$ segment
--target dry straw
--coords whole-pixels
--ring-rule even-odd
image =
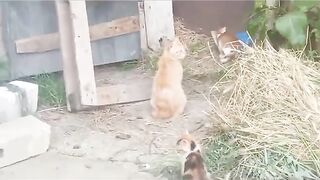
[[[236,131],[235,140],[241,148],[241,159],[238,167],[245,166],[248,162],[251,156],[261,153],[262,157],[264,152],[277,150],[285,152],[292,155],[310,169],[313,175],[320,175],[320,108],[319,104],[320,92],[320,72],[312,65],[302,62],[300,53],[284,51],[277,52],[271,48],[266,48],[254,47],[242,54],[236,62],[228,68],[227,72],[213,88],[211,99],[212,115],[215,123],[220,125],[229,131]]]

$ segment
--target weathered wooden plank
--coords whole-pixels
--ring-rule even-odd
[[[169,38],[173,38],[175,35],[174,26],[173,13],[172,4],[172,0],[165,0],[167,1],[161,0],[146,0],[145,2],[144,0],[145,18],[147,37],[147,39],[148,47],[154,50],[156,50],[160,48],[159,40],[162,36],[166,36]]]
[[[96,24],[89,27],[90,35],[90,41],[94,41],[109,38],[118,36],[131,33],[138,32],[140,28],[138,16],[130,16],[121,18],[108,22]],[[60,48],[59,39],[59,33],[50,33],[50,34],[46,34],[18,40],[15,41],[17,53],[40,53]]]
[[[128,103],[147,100],[151,97],[152,82],[151,80],[149,81],[141,82],[129,84],[122,84],[106,86],[101,87],[97,87],[97,91],[98,101],[97,105],[101,106],[106,105],[120,104],[124,103]]]
[[[57,33],[49,33],[51,34],[46,34],[33,37],[24,39],[22,39],[15,41],[17,54],[18,53],[40,53],[52,50],[57,49],[60,47],[59,34]]]
[[[90,27],[90,35],[91,41],[92,41],[113,37],[118,36],[135,32],[138,32],[140,28],[139,25],[139,21],[138,16],[130,16],[128,17],[120,18],[112,21],[98,24]]]
[[[146,30],[145,23],[144,4],[143,0],[142,2],[138,2],[139,17],[140,31],[140,45],[142,50],[146,50],[148,45],[147,44]]]
[[[63,66],[63,75],[64,79],[68,111],[77,111],[81,109],[81,104],[80,97],[79,86],[77,78],[77,71],[75,62],[74,49],[71,24],[70,13],[69,5],[67,1],[56,0],[55,2],[58,19],[60,42]]]
[[[74,45],[75,61],[77,72],[77,77],[79,85],[81,105],[95,105],[97,102],[96,86],[94,74],[94,68],[90,40],[89,31],[89,27],[86,8],[86,1],[75,1],[69,0],[71,17],[71,24],[73,32],[72,35]]]

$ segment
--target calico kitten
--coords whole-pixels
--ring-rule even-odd
[[[186,96],[182,87],[183,71],[182,65],[180,61],[186,57],[186,51],[185,47],[179,39],[180,38],[176,37],[172,40],[165,37],[162,37],[159,42],[163,48],[163,52],[158,61],[158,69],[155,75],[153,82],[152,93],[151,98],[152,114],[153,118],[160,119],[165,119],[174,118],[179,115],[183,113],[187,100]]]
[[[230,32],[228,32],[226,27],[223,27],[216,31],[211,31],[211,34],[213,38],[215,43],[217,46],[219,50],[219,55],[220,61],[221,63],[225,63],[235,58],[235,57],[237,53],[243,46],[240,42],[240,41],[236,36],[236,35]]]
[[[185,152],[185,155],[182,162],[182,176],[183,180],[210,180],[210,179],[207,172],[203,158],[201,154],[200,146],[199,146],[190,134],[189,134],[187,130],[186,133],[177,141],[177,145]]]

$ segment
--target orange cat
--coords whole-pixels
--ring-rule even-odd
[[[221,63],[225,63],[233,59],[236,55],[238,51],[242,48],[242,44],[240,43],[238,38],[232,33],[227,31],[226,27],[223,27],[216,31],[211,31],[211,34],[213,38],[215,43],[217,46],[219,50],[220,56],[219,54],[220,61]]]
[[[185,155],[182,162],[182,174],[183,180],[210,180],[209,175],[207,172],[203,158],[201,154],[200,146],[196,143],[192,136],[187,132],[177,141],[177,145],[185,152]]]
[[[183,113],[187,100],[186,96],[182,87],[183,71],[182,65],[180,61],[186,57],[186,51],[184,46],[181,42],[177,36],[172,41],[165,37],[162,37],[159,42],[163,48],[163,52],[158,61],[158,69],[155,75],[153,82],[151,101],[152,111],[152,116],[157,119],[166,119],[173,118]]]

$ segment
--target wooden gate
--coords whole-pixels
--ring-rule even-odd
[[[10,60],[11,74],[11,78],[16,78],[25,76],[58,71],[62,70],[62,63],[61,59],[58,29],[57,15],[54,1],[17,1],[9,2],[3,2],[3,16],[4,36],[6,48],[8,52],[8,56]],[[140,58],[140,39],[138,13],[139,15],[137,2],[133,1],[88,1],[86,5],[88,20],[90,27],[90,34],[92,53],[94,65],[98,65],[131,60]]]
[[[54,2],[46,1],[42,2],[38,1],[34,2],[23,1],[17,2],[8,1],[2,3],[4,35],[5,42],[9,57],[11,78],[16,78],[24,76],[63,70],[65,84],[67,103],[69,111],[77,111],[89,106],[105,105],[109,104],[120,103],[118,100],[114,101],[104,98],[103,94],[98,91],[95,83],[94,70],[94,65],[107,64],[115,62],[125,61],[139,58],[141,49],[150,48],[155,50],[160,47],[159,40],[162,36],[166,36],[170,38],[174,37],[174,31],[172,9],[172,0],[164,1],[160,0],[152,1],[89,1],[81,0],[77,1],[67,0],[57,0]],[[139,86],[134,84],[134,87],[126,87],[123,91]],[[103,89],[104,92],[114,88],[108,87]],[[136,101],[131,98],[127,101]],[[122,98],[122,102],[127,100]]]

